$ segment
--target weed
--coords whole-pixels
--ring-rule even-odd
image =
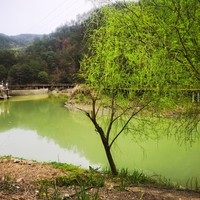
[[[129,175],[128,172],[128,170],[126,169],[121,169],[120,174],[119,172],[120,184],[120,190],[125,191],[125,188],[127,184]]]
[[[61,199],[61,195],[58,189],[60,187],[64,187],[75,186],[80,187],[80,192],[76,192],[77,198],[83,200],[91,199],[90,198],[90,196],[86,191],[91,188],[96,187],[98,188],[103,186],[104,184],[104,178],[105,177],[100,174],[96,173],[88,172],[85,171],[84,173],[73,173],[67,176],[55,177],[57,178],[51,179],[42,179],[38,181],[37,180],[38,195],[37,193],[38,198],[51,200],[52,199],[59,200]],[[92,196],[93,200],[97,200],[98,198],[98,192],[97,192]]]
[[[120,178],[124,178],[128,177],[129,173],[128,174],[128,169],[121,169],[120,173],[119,171],[119,176]]]
[[[10,155],[6,156],[0,156],[0,160],[11,160],[12,158],[12,156]]]
[[[103,176],[100,174],[93,173],[89,172],[84,172],[86,173],[74,173],[67,176],[56,177],[55,179],[56,183],[59,187],[66,186],[75,185],[79,185],[79,183],[80,181],[86,185],[87,186],[102,187],[104,184],[104,176]]]
[[[106,167],[106,169],[105,167],[102,171],[103,174],[108,174],[106,175],[112,176],[112,174],[111,169]]]
[[[54,184],[51,182],[47,180],[43,180],[39,182],[38,181],[37,187],[38,185],[37,189],[38,188],[37,192],[37,196],[39,199],[54,200],[61,200],[62,198],[60,193],[56,184],[56,182],[54,182]]]
[[[5,175],[0,182],[0,188],[1,190],[5,190],[12,191],[18,188],[18,187],[15,183],[17,182],[8,175]]]
[[[195,190],[196,191],[200,191],[200,185],[197,178],[191,177],[193,178],[188,179],[188,181],[186,183],[186,189]]]
[[[155,180],[141,172],[137,170],[136,170],[131,174],[129,180],[130,178],[130,183],[133,184],[151,184],[156,182]]]
[[[155,185],[162,186],[169,188],[176,188],[177,189],[181,187],[176,183],[173,183],[171,180],[164,177],[160,175],[155,175],[153,176],[156,182],[155,181]]]
[[[142,192],[141,191],[141,195],[139,200],[143,200],[144,193]]]
[[[91,187],[86,187],[82,181],[78,181],[79,183],[80,189],[79,187],[80,191],[79,192],[77,188],[75,188],[76,192],[76,196],[78,200],[98,200],[99,198],[98,194],[99,190],[99,187],[97,190],[93,195],[91,195],[87,192],[90,188],[91,190]]]
[[[151,176],[145,175],[144,173],[137,170],[135,170],[130,174],[127,169],[122,169],[119,173],[120,186],[119,186],[121,190],[125,190],[125,187],[128,185],[135,184],[133,185],[138,185],[142,184],[147,185],[162,186],[170,188],[179,188],[179,186],[171,181],[171,180],[166,178],[159,175],[155,175]],[[195,183],[193,180],[193,186],[194,184],[196,188],[200,187],[198,186],[198,182],[196,179]],[[191,186],[191,183],[190,184]]]

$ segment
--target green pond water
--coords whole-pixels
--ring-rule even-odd
[[[97,167],[107,167],[107,162],[103,148],[98,135],[95,131],[91,123],[84,114],[78,111],[74,111],[64,108],[64,99],[56,98],[50,98],[47,96],[34,96],[30,97],[13,97],[9,100],[0,101],[0,156],[8,155],[41,161],[57,161],[77,165],[86,168],[90,166]],[[198,132],[193,135],[176,131],[174,136],[169,136],[169,132],[173,135],[173,131],[170,128],[166,129],[167,123],[159,122],[148,126],[148,130],[145,128],[134,134],[126,134],[122,135],[113,147],[113,151],[116,162],[118,168],[128,168],[130,171],[135,169],[140,170],[148,174],[161,175],[184,186],[189,179],[193,178],[200,183],[200,142],[198,138]],[[139,127],[145,127],[146,122]]]

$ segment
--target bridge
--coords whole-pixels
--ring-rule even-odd
[[[10,90],[23,89],[34,89],[49,88],[47,89],[52,90],[56,88],[61,89],[69,88],[73,88],[75,86],[72,84],[65,84],[60,83],[56,84],[24,84],[14,85],[10,85],[9,88]]]
[[[18,90],[29,89],[35,89],[48,88],[48,90],[61,89],[65,89],[72,88],[76,85],[72,84],[70,84],[56,83],[57,84],[52,83],[53,84],[28,84],[14,85],[10,85],[9,88],[11,90],[15,90],[20,89]],[[191,97],[192,102],[200,102],[200,88],[189,89],[185,88],[187,89],[178,89],[178,91],[188,92],[188,93]],[[155,90],[154,88],[150,89],[140,88],[121,88],[121,90],[126,91],[139,91],[143,92],[146,91],[151,91]],[[1,95],[2,97],[4,93],[5,94],[8,96],[8,88],[5,90],[1,90],[0,97],[1,99]],[[5,95],[4,96],[5,98]]]

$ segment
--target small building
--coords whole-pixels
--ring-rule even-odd
[[[3,81],[1,81],[0,86],[0,99],[8,99],[9,98],[9,94],[8,83],[6,82],[5,86]]]

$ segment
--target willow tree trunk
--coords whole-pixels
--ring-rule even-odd
[[[109,146],[106,142],[106,145],[103,141],[103,144],[106,154],[108,160],[111,170],[112,174],[116,176],[117,175],[118,175],[117,169],[114,161],[113,158],[110,147]]]
[[[111,146],[109,144],[109,137],[106,137],[106,135],[104,131],[99,125],[96,120],[96,115],[97,115],[95,107],[96,100],[94,99],[93,98],[92,105],[92,114],[91,114],[87,112],[85,112],[87,116],[91,120],[94,125],[97,132],[98,132],[104,147],[106,153],[107,159],[109,163],[111,170],[112,174],[116,176],[117,175],[118,175],[117,169],[111,152]]]
[[[106,154],[111,170],[112,174],[116,176],[117,175],[118,175],[117,169],[112,155],[110,146],[108,140],[105,136],[105,134],[102,128],[96,123],[94,123],[97,131],[99,134],[101,138],[101,140],[103,144]]]

